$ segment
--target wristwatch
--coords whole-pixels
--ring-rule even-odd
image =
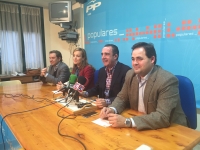
[[[124,123],[126,127],[131,127],[131,125],[132,123],[130,118],[126,118],[125,122]]]

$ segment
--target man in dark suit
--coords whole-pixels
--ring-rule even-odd
[[[178,79],[174,75],[167,71],[162,69],[160,66],[156,65],[156,53],[153,45],[144,42],[140,42],[133,45],[132,50],[132,63],[133,69],[127,72],[127,73],[123,87],[113,102],[109,107],[105,107],[101,110],[100,117],[103,118],[108,118],[110,124],[114,127],[134,127],[139,130],[150,129],[155,129],[164,128],[170,126],[170,124],[175,123],[187,126],[187,122],[186,117],[182,109],[180,102],[178,83]],[[126,118],[117,114],[120,113],[125,109],[127,104],[134,110],[144,113],[144,115],[140,116],[134,116],[130,118]]]
[[[62,82],[64,83],[65,82],[69,80],[70,72],[68,66],[64,63],[62,61],[62,54],[59,52],[61,51],[53,50],[49,52],[49,54],[50,64],[51,64],[48,70],[48,72],[47,73],[47,68],[43,68],[41,71],[40,77],[41,81],[51,83],[56,84],[61,81]]]
[[[114,99],[120,91],[123,85],[125,78],[126,72],[131,69],[130,67],[119,62],[118,63],[119,52],[118,48],[116,45],[110,44],[108,44],[103,47],[101,55],[102,55],[102,61],[104,65],[104,67],[100,68],[99,71],[98,76],[98,80],[94,88],[87,90],[81,94],[87,97],[93,96],[97,96],[100,98],[96,99],[96,103],[99,108],[102,108],[111,104]]]

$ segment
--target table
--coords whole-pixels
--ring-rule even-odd
[[[97,115],[89,118],[85,118],[81,116],[78,116],[74,119],[65,119],[60,126],[60,133],[74,137],[81,141],[85,145],[88,150],[131,150],[135,149],[141,145],[145,144],[151,147],[155,150],[159,150],[174,149],[178,150],[185,149],[190,149],[200,142],[200,132],[180,125],[174,124],[167,128],[155,130],[138,131],[134,128],[115,128],[109,127],[105,128],[90,122],[100,117]],[[61,108],[57,105],[53,104],[52,105],[32,111],[24,113],[11,115],[4,119],[24,149],[29,150],[35,150],[39,149],[44,150],[65,150],[63,149],[72,150],[82,150],[85,148],[74,139],[63,137],[58,134],[58,125],[62,118],[57,116],[57,111]],[[2,116],[4,116],[11,113],[33,109],[47,105],[52,102],[52,90],[56,90],[56,86],[44,85],[40,81],[35,83],[31,83],[13,86],[0,87],[0,93],[19,94],[28,95],[35,98],[39,97],[51,99],[48,101],[37,99],[38,103],[32,99],[28,99],[24,97],[7,98],[1,94],[0,105],[0,112]],[[138,111],[127,110],[122,114],[127,117],[133,115],[139,115]],[[62,111],[58,114],[66,116],[68,115],[66,111]]]
[[[1,74],[0,78],[0,82],[3,81],[18,80],[20,80],[22,84],[27,83],[35,82],[39,81],[39,75],[30,75],[16,76],[8,75],[4,75],[2,76]]]

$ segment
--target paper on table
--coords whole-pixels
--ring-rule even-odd
[[[76,111],[81,109],[79,108],[78,108],[77,104],[74,103],[76,103],[73,99],[70,103],[65,101],[67,100],[64,98],[60,98],[55,100],[55,101],[59,102],[61,105],[66,106],[67,103],[68,105],[67,104],[68,109],[69,109],[73,111]],[[81,103],[85,103],[88,101],[84,99],[80,99],[79,102]]]
[[[22,73],[18,73],[19,76],[23,76],[27,74]]]
[[[100,118],[98,119],[97,119],[93,121],[92,122],[101,126],[105,127],[109,127],[111,124],[110,125],[108,120],[105,120]]]
[[[27,74],[15,72],[10,75],[15,76],[23,76]]]
[[[144,144],[143,144],[137,148],[135,149],[138,150],[154,150],[152,148]]]
[[[56,89],[56,91],[51,91],[55,94],[59,94],[63,92],[61,91],[59,91],[59,93]]]

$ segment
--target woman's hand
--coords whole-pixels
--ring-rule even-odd
[[[62,82],[61,81],[57,83],[59,84],[56,84],[57,90],[59,90],[64,86]]]

